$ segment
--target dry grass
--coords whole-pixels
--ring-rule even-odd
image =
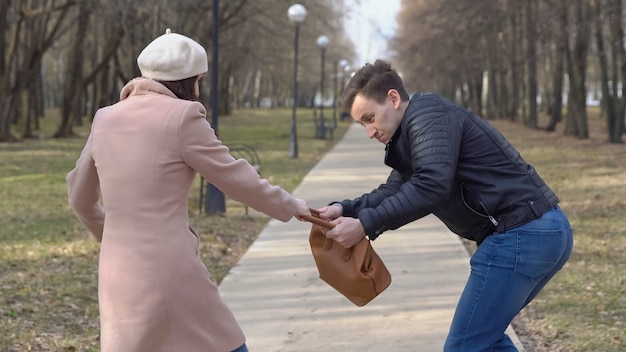
[[[626,351],[626,262],[626,144],[608,145],[604,124],[597,111],[590,110],[590,121],[591,137],[585,140],[565,136],[559,131],[552,133],[532,131],[506,121],[497,121],[493,123],[516,146],[527,161],[534,165],[541,175],[560,197],[563,210],[569,215],[574,232],[574,250],[569,262],[522,315],[519,322],[524,326],[521,337],[528,339],[529,351]]]
[[[0,144],[0,282],[0,351],[98,351],[98,318],[96,294],[97,244],[87,238],[66,204],[64,175],[72,167],[84,139],[56,140],[43,139],[17,144]],[[529,351],[626,351],[626,210],[626,145],[607,145],[603,120],[590,116],[591,139],[583,140],[563,136],[562,132],[552,133],[530,130],[507,121],[493,121],[494,125],[505,134],[562,199],[561,206],[570,217],[575,233],[575,247],[570,261],[516,322]],[[297,161],[287,158],[289,111],[263,110],[230,117],[220,122],[221,134],[226,141],[235,142],[246,141],[259,149],[263,163],[262,175],[291,190],[333,143],[312,139],[311,111],[302,113],[300,125],[301,159]],[[239,204],[229,201],[227,215],[208,218],[197,213],[197,182],[190,196],[193,226],[201,233],[203,260],[218,283],[245,251],[269,219],[258,215],[245,216]],[[265,124],[269,129],[258,129]]]
[[[59,140],[47,138],[59,122],[53,111],[42,122],[41,138],[12,144],[0,143],[0,290],[0,352],[46,351],[99,351],[99,329],[97,295],[97,264],[99,248],[96,242],[91,240],[77,221],[67,203],[65,176],[73,167],[83,145],[90,126],[76,128],[83,138]],[[253,145],[261,156],[261,175],[289,190],[295,188],[301,179],[333,145],[334,141],[315,139],[311,110],[298,109],[300,154],[298,159],[288,158],[291,109],[260,110],[242,110],[233,115],[220,119],[220,134],[227,144],[244,142]],[[198,212],[199,181],[197,178],[189,198],[192,225],[201,237],[200,253],[215,281],[220,282],[232,266],[236,263],[269,220],[266,216],[253,212],[246,216],[242,204],[227,200],[227,211],[225,215],[208,217]],[[343,122],[335,132],[336,140],[345,132],[348,125]]]

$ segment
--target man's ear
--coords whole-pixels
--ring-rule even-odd
[[[388,98],[389,98],[393,105],[395,109],[399,108],[399,107],[401,103],[401,97],[399,93],[396,89],[390,89],[387,94]]]

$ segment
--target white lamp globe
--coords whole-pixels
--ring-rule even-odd
[[[290,21],[296,23],[301,23],[304,21],[307,14],[306,8],[303,5],[299,4],[294,4],[288,8],[288,16]]]
[[[323,35],[317,38],[317,45],[321,48],[326,48],[329,44],[329,38]]]

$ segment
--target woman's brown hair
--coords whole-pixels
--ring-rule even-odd
[[[199,98],[195,95],[195,83],[198,77],[199,76],[194,76],[186,79],[175,81],[158,81],[171,91],[180,99],[195,101]]]

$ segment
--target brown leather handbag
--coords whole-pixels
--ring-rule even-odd
[[[348,249],[341,246],[338,242],[325,237],[319,227],[332,229],[334,224],[319,218],[319,214],[316,209],[311,209],[312,216],[303,217],[312,224],[309,240],[311,248],[319,273],[319,277],[357,306],[364,306],[386,289],[391,284],[391,276],[383,262],[374,250],[369,240],[365,238],[353,247]]]

